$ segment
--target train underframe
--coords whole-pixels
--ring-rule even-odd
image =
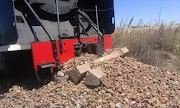
[[[107,49],[111,49],[112,47],[112,40],[110,35],[108,36],[104,36],[104,43],[102,40],[103,44],[98,42],[98,37],[83,38],[79,40],[77,39],[67,39],[61,40],[61,44],[57,39],[56,41],[40,42],[36,42],[31,44],[31,50],[21,50],[17,51],[1,52],[0,59],[0,71],[3,72],[10,72],[12,73],[23,70],[30,70],[34,69],[36,71],[40,71],[45,68],[50,68],[59,70],[61,66],[65,62],[76,56],[78,56],[82,54],[82,53],[86,53],[100,55]],[[78,43],[80,42],[81,44]]]

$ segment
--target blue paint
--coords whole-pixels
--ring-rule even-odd
[[[13,1],[11,0],[0,0],[0,45],[10,44],[15,42],[17,40],[17,36],[15,22],[14,9],[13,5]]]

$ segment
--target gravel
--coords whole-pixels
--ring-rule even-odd
[[[76,85],[69,80],[60,83],[50,80],[47,84],[45,79],[44,85],[40,85],[33,79],[25,79],[21,81],[7,80],[0,80],[0,107],[32,107],[55,107],[78,108],[87,107],[94,108],[109,107],[113,108],[136,107],[180,107],[180,76],[175,72],[171,72],[164,70],[139,62],[135,59],[127,57],[124,58],[118,57],[102,63],[92,64],[91,68],[95,68],[102,65],[102,69],[107,75],[104,79],[102,84],[98,87],[94,88],[89,86],[85,86],[84,80]],[[78,65],[86,63],[98,58],[96,55],[85,54],[78,57],[72,59],[64,64],[64,68],[59,72],[63,72],[67,77],[68,75],[67,71]],[[105,55],[117,49],[113,49],[105,52],[104,56]]]

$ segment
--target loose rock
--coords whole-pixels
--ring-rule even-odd
[[[83,54],[82,56],[76,57],[65,63],[63,69],[59,72],[63,72],[65,77],[69,75],[69,71],[77,67],[77,66],[92,62],[90,66],[91,69],[95,69],[100,66],[102,70],[106,75],[107,81],[107,88],[105,84],[95,87],[97,88],[86,86],[85,83],[85,78],[81,80],[79,84],[75,85],[71,80],[66,80],[60,83],[46,79],[43,83],[45,85],[39,85],[36,80],[30,78],[14,79],[9,79],[0,75],[0,108],[8,107],[24,107],[32,105],[34,107],[49,107],[53,106],[63,108],[65,107],[70,108],[80,107],[85,108],[89,107],[93,108],[100,107],[110,107],[110,102],[114,103],[116,108],[136,107],[140,107],[149,108],[149,107],[156,108],[165,108],[163,107],[172,108],[172,107],[179,108],[180,106],[180,76],[175,72],[169,71],[167,74],[167,70],[165,70],[139,62],[135,59],[127,57],[123,58],[119,57],[113,58],[109,60],[93,64],[93,61],[99,58],[95,55],[89,54]],[[103,56],[105,56],[121,49],[112,49],[106,51]],[[121,90],[119,88],[123,89],[121,93]],[[15,76],[12,77],[15,78]],[[79,104],[79,106],[76,105]]]
[[[122,104],[120,102],[116,104],[115,107],[116,108],[122,108]]]
[[[102,78],[102,83],[105,87],[109,88],[110,87],[110,83],[108,78],[105,76]]]
[[[115,104],[112,102],[110,102],[110,108],[115,108]]]

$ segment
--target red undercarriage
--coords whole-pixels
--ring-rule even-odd
[[[41,42],[33,43],[31,44],[32,48],[32,52],[34,65],[34,69],[37,71],[39,70],[38,66],[43,64],[54,63],[55,65],[50,67],[55,68],[56,66],[56,60],[53,54],[53,50],[52,43],[51,41],[47,42]],[[71,39],[67,40],[62,40],[62,45],[63,51],[64,52],[60,53],[59,43],[60,42],[56,41],[57,52],[57,56],[59,57],[59,63],[62,64],[65,62],[66,62],[72,58],[75,57],[74,50],[74,43],[78,43],[78,39]],[[104,39],[104,50],[113,48],[112,47],[112,41],[111,36],[105,36]],[[87,42],[87,41],[91,43],[98,43],[98,38],[96,37],[93,37],[89,38],[83,38],[79,41],[83,42]]]

